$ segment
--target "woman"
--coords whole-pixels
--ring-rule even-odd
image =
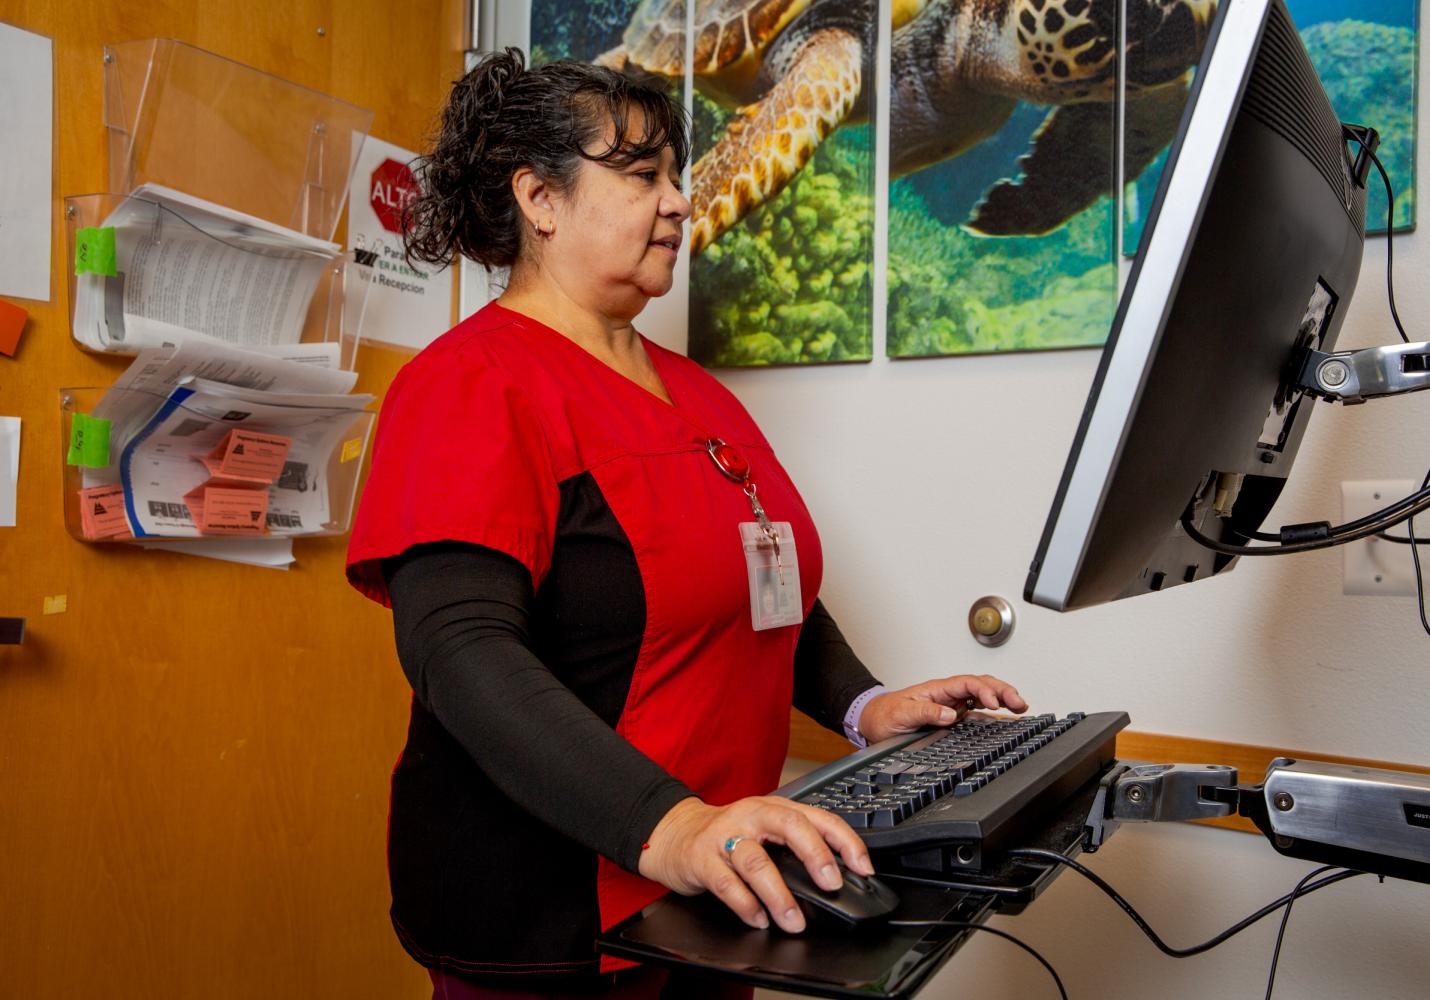
[[[852,871],[873,872],[860,838],[835,815],[761,794],[778,783],[792,702],[857,743],[955,721],[969,704],[1025,709],[1014,688],[988,677],[956,677],[886,692],[855,657],[817,598],[822,568],[819,541],[805,506],[759,430],[735,398],[695,364],[642,338],[631,323],[649,300],[668,291],[690,205],[678,186],[688,150],[683,112],[665,93],[605,69],[566,61],[528,70],[516,49],[487,58],[455,86],[410,215],[409,256],[442,265],[458,252],[488,267],[511,267],[506,293],[426,349],[399,373],[384,402],[371,474],[353,532],[347,573],[357,588],[393,608],[398,654],[415,691],[407,746],[394,773],[389,850],[395,929],[411,954],[431,970],[438,996],[510,996],[509,990],[603,988],[634,996],[658,989],[663,972],[611,974],[631,964],[596,955],[595,936],[665,892],[713,892],[750,927],[802,931],[804,920],[761,844],[788,844],[825,888],[841,884],[836,853]]]

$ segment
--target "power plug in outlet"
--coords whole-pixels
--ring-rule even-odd
[[[1415,575],[1410,546],[1371,537],[1341,546],[1344,556],[1344,577],[1343,592],[1348,595],[1412,596],[1416,594]],[[1418,483],[1411,480],[1342,482],[1342,524],[1377,511],[1417,491]],[[1430,573],[1430,547],[1421,547],[1422,567]],[[1426,535],[1430,535],[1430,515],[1423,519],[1417,518],[1417,525]],[[1400,524],[1388,533],[1405,536],[1406,524]]]

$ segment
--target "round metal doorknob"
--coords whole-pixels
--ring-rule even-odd
[[[969,612],[968,621],[970,631],[976,641],[985,646],[999,646],[1006,642],[1011,635],[1015,622],[1015,615],[1012,607],[1005,599],[990,594],[974,602]]]

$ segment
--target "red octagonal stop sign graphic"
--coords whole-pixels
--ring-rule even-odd
[[[370,203],[381,225],[388,231],[398,234],[402,233],[401,216],[404,206],[419,194],[414,176],[406,164],[389,158],[383,161],[371,174]]]

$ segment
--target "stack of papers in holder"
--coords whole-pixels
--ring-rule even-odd
[[[215,540],[218,546],[345,530],[357,470],[371,424],[371,395],[351,393],[357,373],[336,369],[336,344],[298,345],[274,351],[249,351],[201,341],[187,341],[178,347],[144,350],[87,416],[109,423],[109,465],[81,470],[81,495],[106,502],[107,521],[88,520],[83,530],[89,538],[204,539],[210,535],[194,517],[206,485],[262,491],[261,518],[247,538]],[[286,443],[287,448],[258,481],[233,479],[235,465],[214,459],[232,445],[235,430]],[[270,565],[278,560],[269,546],[250,560]],[[116,504],[122,508],[122,518],[112,512]]]
[[[135,188],[96,228],[79,231],[72,327],[75,340],[91,350],[128,354],[198,339],[244,347],[298,344],[324,269],[342,252],[340,246],[153,183]]]

